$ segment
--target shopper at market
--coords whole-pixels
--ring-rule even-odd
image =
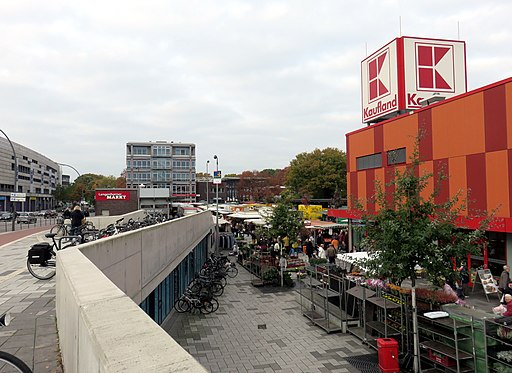
[[[505,303],[506,311],[501,315],[504,316],[512,316],[512,295],[508,294],[506,294],[504,298],[506,305]]]
[[[316,249],[318,259],[319,258],[326,259],[326,250],[324,248],[325,243],[324,245],[318,245]]]
[[[279,238],[280,240],[279,236],[274,242],[274,244],[271,251],[271,255],[274,259],[279,255],[281,250],[281,246],[279,242]]]
[[[288,236],[286,235],[283,239],[283,244],[285,251],[285,253],[288,253],[290,249],[290,240]]]
[[[316,242],[317,246],[320,246],[324,244],[324,239],[322,230],[318,230],[317,233],[317,240]]]
[[[310,261],[312,257],[314,252],[314,248],[313,243],[314,239],[310,238],[306,243],[306,254],[308,257]]]
[[[336,254],[336,250],[333,244],[330,244],[326,251],[326,256],[330,264],[334,264],[335,262]]]
[[[337,237],[339,237],[335,234],[334,233],[331,243],[336,251],[337,253],[339,245],[339,241]]]
[[[469,289],[469,272],[465,263],[463,263],[459,268],[460,286],[461,284],[462,297],[459,298],[464,299],[464,297],[468,297]]]
[[[290,250],[289,253],[290,256],[296,256],[294,255],[298,254],[299,248],[299,242],[295,241],[296,242],[293,242]]]
[[[502,293],[507,286],[510,281],[510,275],[509,271],[510,269],[508,265],[504,265],[503,267],[503,271],[501,274],[498,286],[498,288]]]

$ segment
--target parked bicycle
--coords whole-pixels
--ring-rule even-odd
[[[10,354],[6,352],[0,351],[0,372],[13,372],[28,373],[32,373],[31,369],[21,360],[15,356]],[[8,326],[10,322],[10,314],[6,314],[0,316],[0,328]]]
[[[213,294],[211,295],[220,296],[223,294],[225,285],[222,280],[226,280],[223,278],[217,278],[213,275],[205,275],[207,276],[196,275],[194,279],[189,283],[189,288],[194,294],[198,294],[202,292],[207,292]]]
[[[58,237],[59,242],[58,244],[55,238],[58,235],[55,233],[49,233],[44,236],[53,240],[52,244],[47,242],[39,243],[32,245],[28,252],[27,267],[31,274],[38,279],[45,280],[51,279],[56,274],[56,253],[58,250],[62,250],[68,247],[76,245],[80,241],[79,237],[68,236]],[[63,247],[61,244],[63,239],[74,239],[75,240],[67,241]]]
[[[236,277],[238,273],[238,268],[236,267],[236,263],[230,261],[227,256],[217,256],[212,253],[203,266],[202,271],[201,269],[201,274],[206,275],[210,273],[215,273],[219,275],[224,277],[226,276],[232,278]]]
[[[218,301],[214,298],[206,293],[197,295],[193,293],[190,289],[187,289],[183,295],[175,302],[174,307],[178,313],[182,313],[192,311],[193,309],[197,309],[203,314],[208,314],[217,310],[219,306]]]
[[[54,233],[58,236],[64,236],[69,235],[70,230],[71,228],[71,224],[65,224],[65,219],[61,218],[57,218],[57,224],[53,226],[50,230],[50,233]]]

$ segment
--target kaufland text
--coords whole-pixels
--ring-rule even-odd
[[[364,119],[369,119],[378,115],[397,108],[397,97],[396,94],[392,100],[384,101],[378,101],[376,106],[371,108],[369,107],[364,108]]]

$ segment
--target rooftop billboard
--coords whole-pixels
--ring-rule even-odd
[[[412,37],[401,37],[395,39],[366,58],[361,63],[362,109],[362,122],[371,123],[393,116],[398,112],[420,108],[422,101],[436,96],[447,98],[467,92],[466,75],[465,42],[439,39],[428,39]]]

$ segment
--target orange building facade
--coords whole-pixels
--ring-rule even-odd
[[[371,126],[346,134],[347,164],[347,186],[348,210],[329,210],[329,216],[357,219],[358,214],[351,202],[352,197],[357,199],[366,211],[371,212],[379,208],[371,201],[375,193],[376,180],[386,189],[387,194],[391,193],[389,182],[393,179],[396,168],[403,169],[410,160],[418,136],[421,132],[419,144],[420,174],[429,173],[437,174],[442,171],[448,177],[443,179],[431,178],[431,183],[424,192],[429,196],[435,187],[440,191],[436,201],[441,202],[460,193],[466,205],[462,217],[473,219],[475,226],[484,212],[494,212],[495,217],[488,230],[489,246],[480,256],[472,257],[473,266],[483,265],[490,268],[495,275],[500,275],[502,267],[512,255],[512,78],[498,82]]]

